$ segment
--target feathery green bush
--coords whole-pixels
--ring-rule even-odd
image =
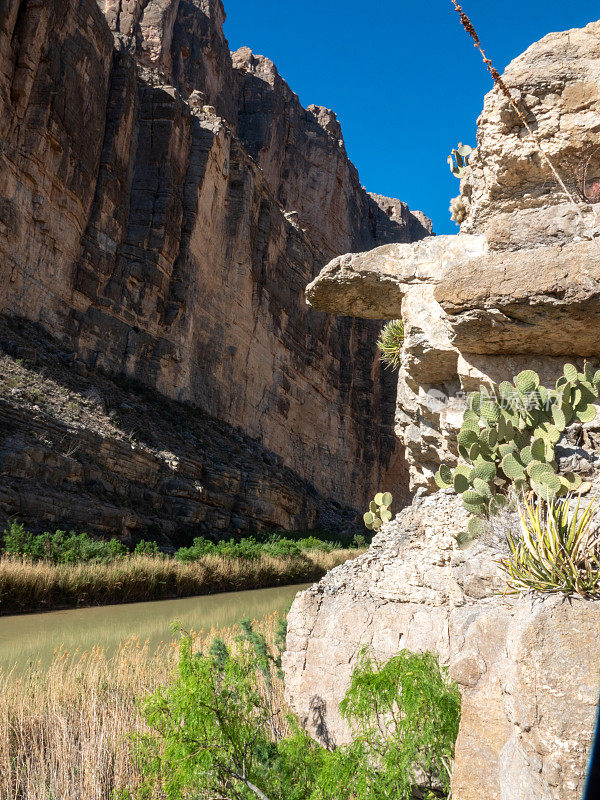
[[[178,671],[170,685],[148,697],[144,710],[151,732],[136,739],[137,756],[144,775],[142,785],[122,797],[139,800],[222,797],[240,800],[333,800],[350,797],[359,800],[411,800],[417,783],[431,798],[449,795],[450,772],[460,715],[460,694],[432,654],[399,653],[383,666],[362,651],[340,711],[353,729],[353,743],[330,750],[318,745],[299,726],[295,719],[284,713],[273,677],[280,670],[281,644],[275,653],[247,620],[242,622],[242,634],[232,649],[215,639],[206,654],[193,654],[190,637],[184,638]]]

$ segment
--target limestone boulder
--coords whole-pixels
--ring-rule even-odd
[[[443,493],[418,499],[377,535],[367,554],[332,571],[318,584],[297,596],[288,618],[288,648],[284,660],[288,700],[310,732],[326,746],[346,742],[352,735],[339,714],[338,704],[344,696],[359,650],[366,646],[383,661],[402,649],[435,652],[462,690],[462,712],[452,783],[455,800],[570,800],[581,795],[595,725],[600,684],[597,655],[600,644],[600,602],[560,598],[505,598],[497,561],[505,552],[505,529],[517,524],[512,514],[497,522],[484,538],[466,551],[457,550],[451,535],[465,525],[465,514],[456,498]]]
[[[461,351],[477,354],[599,357],[600,342],[596,333],[600,324],[600,241],[594,242],[579,242],[508,253],[490,253],[484,257],[462,262],[459,268],[447,271],[441,277],[434,293],[435,299],[448,315],[447,320],[453,345]]]

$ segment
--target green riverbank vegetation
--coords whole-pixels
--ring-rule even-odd
[[[78,606],[136,602],[310,582],[320,579],[328,570],[363,552],[366,539],[359,537],[344,548],[339,541],[328,541],[313,535],[293,539],[283,536],[273,536],[263,543],[251,538],[216,542],[201,537],[195,539],[190,547],[181,548],[171,555],[161,553],[154,542],[140,542],[131,553],[118,540],[100,541],[83,534],[58,532],[35,535],[14,522],[4,533],[2,554],[0,558],[0,615]]]

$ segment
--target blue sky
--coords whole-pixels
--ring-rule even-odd
[[[458,191],[458,182],[449,172],[446,160],[449,150],[459,142],[474,144],[477,118],[491,84],[478,55],[460,25],[450,0],[371,0],[304,0],[300,4],[277,0],[224,0],[228,16],[225,29],[232,51],[244,45],[272,60],[305,106],[313,103],[335,109],[342,123],[348,153],[359,170],[362,183],[371,191],[399,198],[432,217],[436,233],[454,233],[458,229],[449,218],[448,203]],[[464,0],[463,5],[480,33],[484,46],[501,71],[514,57],[548,32],[582,26],[600,17],[597,1],[581,0],[559,3],[554,0]]]

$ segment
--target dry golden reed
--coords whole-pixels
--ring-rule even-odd
[[[113,657],[107,658],[101,648],[71,653],[58,649],[49,668],[37,668],[24,675],[15,671],[0,676],[0,799],[5,800],[111,800],[115,792],[128,786],[134,786],[140,778],[130,747],[130,734],[144,732],[146,728],[140,709],[141,701],[159,686],[167,683],[178,660],[178,642],[164,643],[155,652],[149,653],[148,644],[131,639],[122,644]],[[223,631],[194,634],[194,648],[205,652],[216,633],[228,643],[232,642],[237,632],[234,627]],[[275,614],[255,625],[273,642],[279,617]],[[283,708],[283,687],[280,680],[274,675],[275,691]]]
[[[330,552],[311,551],[300,557],[272,557],[264,554],[253,560],[226,557],[221,555],[207,555],[194,562],[182,563],[172,559],[138,556],[107,563],[55,564],[0,557],[0,614],[4,614],[88,605],[101,605],[142,601],[289,585],[317,580],[334,567],[361,553],[355,549]]]

